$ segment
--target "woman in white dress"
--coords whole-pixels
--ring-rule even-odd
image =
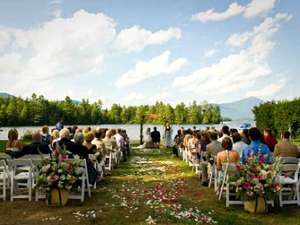
[[[147,129],[144,136],[144,143],[141,145],[135,148],[139,149],[148,148],[153,148],[153,144],[151,136],[151,130],[152,129],[148,128]]]
[[[167,122],[165,126],[164,136],[165,140],[165,146],[168,148],[172,147],[172,128],[168,122]]]

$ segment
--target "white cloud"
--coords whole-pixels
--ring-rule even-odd
[[[275,44],[272,39],[274,35],[278,30],[280,22],[290,20],[291,15],[278,13],[274,18],[267,18],[258,26],[254,27],[253,31],[246,33],[249,34],[246,41],[250,41],[250,46],[241,50],[237,53],[228,55],[213,65],[201,68],[186,76],[177,77],[174,81],[173,87],[181,90],[193,92],[200,95],[204,98],[209,98],[213,99],[221,96],[250,88],[260,78],[268,76],[272,74],[272,70],[267,61],[267,57],[271,50]]]
[[[245,32],[241,34],[233,34],[228,38],[227,43],[232,46],[235,47],[239,47],[243,46],[251,37],[253,35],[249,32]]]
[[[62,0],[52,0],[51,2],[50,0],[50,4],[51,10],[50,15],[54,17],[55,18],[60,18],[62,13],[61,6]]]
[[[204,57],[208,57],[207,58],[211,57],[215,55],[217,51],[216,49],[209,49],[211,50],[207,50],[204,54]]]
[[[149,97],[150,103],[150,104],[154,104],[154,103],[162,101],[162,102],[166,102],[167,100],[171,98],[172,95],[171,95],[170,91],[166,90],[161,90],[160,92],[156,94]]]
[[[263,15],[265,14],[274,8],[276,0],[251,0],[251,2],[245,6],[243,6],[235,2],[230,4],[228,8],[225,11],[221,12],[217,12],[216,13],[214,9],[209,9],[209,10],[192,15],[192,20],[195,21],[199,21],[203,23],[205,23],[209,21],[223,21],[235,16],[242,15],[246,18],[251,18],[259,15]]]
[[[146,98],[145,97],[143,94],[135,92],[131,92],[126,96],[126,100],[129,102],[138,100],[142,100]]]
[[[175,60],[170,62],[169,58],[170,58],[171,51],[165,51],[160,55],[153,58],[149,61],[138,61],[133,69],[130,70],[121,76],[121,78],[116,82],[116,86],[120,88],[125,87],[136,84],[145,80],[162,75],[166,75],[174,73],[180,70],[187,62],[188,61],[184,58],[179,58]]]
[[[275,82],[270,84],[259,90],[256,90],[248,91],[246,94],[247,97],[256,97],[261,98],[272,97],[286,87],[287,83],[287,80],[284,78],[281,79]]]
[[[66,80],[61,80],[65,88],[69,85],[68,79],[75,77],[84,77],[88,78],[92,76],[101,74],[105,60],[108,56],[124,51],[124,48],[118,50],[114,48],[122,29],[119,34],[116,29],[116,23],[112,18],[100,13],[90,13],[80,9],[68,18],[54,18],[37,26],[26,29],[18,29],[6,27],[0,27],[0,82],[3,84],[8,84],[8,91],[15,94],[24,96],[28,95],[37,90],[34,84],[38,83],[38,90],[46,90],[42,92],[48,96],[54,96],[55,88],[57,85],[55,81],[61,78]],[[171,28],[154,32],[140,28],[136,30],[136,34],[145,32],[151,36],[145,41],[138,38],[131,42],[132,46],[138,41],[137,45],[142,47],[135,48],[136,51],[141,49],[148,45],[164,43],[173,38],[179,38],[181,34],[179,29]],[[46,82],[53,79],[53,82]],[[55,1],[56,4],[61,1]],[[49,85],[53,87],[52,90]]]
[[[274,8],[276,0],[252,0],[247,6],[244,13],[244,17],[249,18],[254,17],[258,15],[263,14],[269,11]]]
[[[160,30],[156,32],[152,32],[148,30],[146,30],[138,26],[134,26],[132,27],[127,29],[123,29],[117,36],[114,45],[117,50],[129,53],[130,52],[139,51],[146,47],[148,45],[159,45],[167,42],[172,39],[180,39],[181,37],[181,30],[177,28],[170,28],[166,30]]]
[[[250,32],[248,31],[240,34],[236,33],[231,35],[227,40],[228,44],[234,47],[243,47],[246,43],[250,41],[252,42],[253,50],[255,50],[259,55],[259,51],[263,50],[262,51],[261,53],[267,52],[267,50],[273,48],[274,44],[271,38],[275,32],[277,32],[280,26],[280,21],[289,21],[292,17],[291,15],[284,13],[277,13],[274,18],[270,17],[266,18],[260,25],[254,27],[252,31]]]
[[[215,12],[215,10],[214,9],[210,9],[204,12],[200,12],[194,15],[192,15],[192,20],[195,21],[200,21],[203,23],[205,23],[209,21],[222,21],[238,15],[239,15],[244,12],[245,8],[237,3],[235,2],[231,4],[230,4],[228,8],[223,12]]]

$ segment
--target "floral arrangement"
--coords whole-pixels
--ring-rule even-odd
[[[238,194],[244,201],[253,200],[259,197],[263,197],[266,199],[272,199],[276,193],[280,191],[281,187],[280,183],[276,182],[276,177],[279,172],[282,165],[280,158],[276,158],[273,164],[266,164],[264,156],[259,157],[253,155],[253,156],[249,157],[245,165],[237,165],[238,173],[234,176],[230,178],[231,185],[235,186]]]
[[[84,172],[84,166],[79,158],[75,158],[75,160],[69,161],[67,151],[58,147],[58,148],[54,150],[50,158],[44,158],[38,166],[39,174],[37,181],[37,186],[45,187],[49,191],[56,188],[60,189],[64,189],[70,191],[75,183],[77,182]]]

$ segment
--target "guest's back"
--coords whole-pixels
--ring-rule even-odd
[[[289,139],[290,137],[290,133],[288,132],[284,132],[282,135],[282,141],[281,141],[275,145],[274,156],[277,157],[277,156],[284,157],[300,157],[300,153],[297,146],[291,143],[290,143]]]
[[[209,160],[209,158],[215,158],[219,152],[223,149],[221,144],[218,140],[217,142],[217,134],[215,133],[211,134],[210,135],[211,143],[209,143],[206,147],[206,154]]]
[[[39,131],[32,133],[32,143],[24,146],[21,151],[14,151],[9,154],[14,158],[18,158],[21,157],[25,155],[46,154],[50,154],[52,152],[49,146],[49,145],[42,143],[42,139],[41,135]]]

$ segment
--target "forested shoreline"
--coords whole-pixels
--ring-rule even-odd
[[[278,137],[282,131],[291,130],[294,136],[300,136],[300,98],[298,98],[290,101],[272,101],[264,103],[254,108],[253,110],[255,117],[257,127],[261,129],[268,128],[272,129],[273,133],[274,132]]]
[[[34,93],[31,98],[24,99],[20,97],[0,97],[0,126],[20,126],[49,125],[53,125],[62,118],[65,124],[133,124],[140,123],[144,114],[159,114],[160,118],[144,118],[145,123],[163,124],[167,121],[174,124],[214,124],[218,123],[222,120],[219,105],[204,103],[200,105],[194,101],[191,105],[186,105],[181,103],[173,107],[169,104],[158,102],[153,105],[127,106],[122,106],[118,104],[114,104],[108,109],[103,108],[101,100],[90,104],[89,99],[84,99],[80,102],[74,101],[68,96],[62,101],[54,101],[45,99],[42,95],[38,96]]]

